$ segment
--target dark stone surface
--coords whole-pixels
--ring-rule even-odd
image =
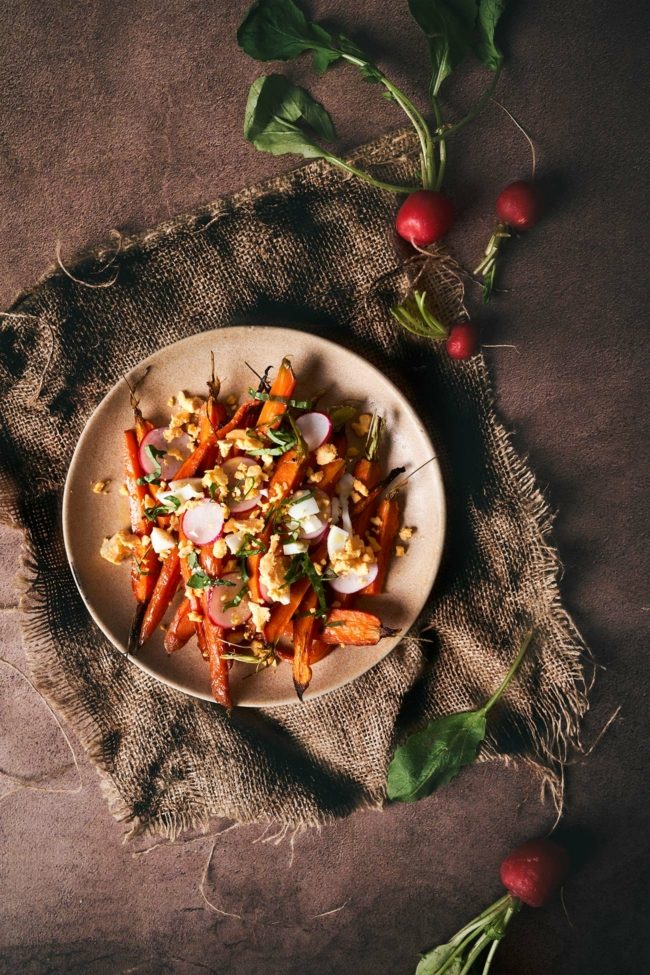
[[[504,26],[509,59],[499,95],[535,138],[549,213],[538,229],[509,248],[504,284],[513,290],[484,312],[484,342],[517,344],[490,352],[502,412],[558,511],[555,535],[565,564],[564,598],[600,663],[584,740],[589,743],[619,703],[622,713],[593,754],[569,768],[564,826],[587,854],[565,889],[570,924],[559,905],[520,914],[494,965],[495,975],[623,974],[645,970],[649,950],[645,912],[648,866],[646,760],[648,575],[647,488],[647,233],[641,168],[649,146],[642,121],[646,6],[642,1],[511,2]],[[551,828],[555,813],[540,802],[528,774],[496,765],[470,769],[454,786],[426,802],[353,818],[296,839],[292,867],[290,845],[254,844],[262,829],[233,830],[219,838],[205,890],[215,905],[245,920],[205,909],[198,888],[212,841],[205,837],[135,856],[102,798],[96,776],[76,745],[84,789],[73,795],[20,792],[1,804],[3,900],[0,922],[1,972],[182,973],[203,970],[232,975],[410,974],[420,949],[446,937],[498,893],[498,861],[512,844]],[[58,238],[66,255],[105,238],[109,228],[139,229],[289,167],[290,161],[257,154],[242,140],[241,124],[247,86],[262,70],[237,50],[234,37],[245,3],[41,2],[17,0],[3,7],[0,46],[0,219],[2,246],[0,294],[4,306],[51,263]],[[480,251],[490,227],[492,200],[501,185],[530,171],[526,142],[499,109],[492,106],[452,146],[449,183],[462,217],[451,241],[469,264]],[[3,664],[0,706],[0,769],[45,777],[41,788],[74,789],[78,781],[57,728],[32,690]],[[426,89],[425,49],[402,3],[323,1],[311,7],[333,23],[343,23],[413,95]],[[398,112],[344,69],[315,82],[304,65],[291,65],[292,77],[305,79],[331,109],[346,149],[402,123]],[[459,115],[484,84],[480,71],[466,70],[450,91],[449,116]],[[6,608],[0,616],[3,655],[24,668],[16,613]],[[3,606],[12,606],[17,535],[2,533]]]

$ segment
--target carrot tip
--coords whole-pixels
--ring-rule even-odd
[[[294,679],[294,686],[297,695],[300,701],[303,702],[303,697],[304,693],[309,685],[300,683]]]
[[[146,603],[138,603],[131,623],[127,644],[127,654],[134,655],[141,645],[140,634],[141,636],[141,628],[146,608]]]

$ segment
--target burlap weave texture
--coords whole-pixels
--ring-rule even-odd
[[[580,638],[561,605],[557,585],[557,554],[547,541],[551,518],[529,468],[516,454],[494,412],[492,387],[481,355],[462,365],[400,333],[387,311],[405,285],[401,262],[390,233],[394,198],[315,163],[253,189],[79,262],[70,276],[57,269],[20,297],[0,323],[2,517],[24,528],[26,541],[24,641],[36,683],[73,725],[101,772],[113,812],[135,828],[170,835],[223,815],[242,822],[276,821],[292,826],[317,824],[382,801],[387,762],[405,725],[484,701],[500,680],[525,628],[536,627],[535,649],[497,713],[482,758],[516,758],[526,762],[557,792],[568,748],[577,740],[579,719],[587,707]],[[304,705],[225,715],[218,707],[177,694],[126,662],[89,620],[66,562],[60,527],[60,496],[72,451],[88,417],[109,388],[144,357],[171,342],[206,329],[251,322],[313,327],[370,357],[402,385],[428,423],[445,463],[450,500],[448,545],[443,570],[421,623],[423,641],[410,636],[386,659],[355,683]],[[391,178],[404,178],[410,170],[411,137],[400,134],[380,140],[359,153],[364,165],[393,158]],[[438,290],[441,315],[448,320],[458,311],[459,293],[452,270],[438,262],[428,279]]]

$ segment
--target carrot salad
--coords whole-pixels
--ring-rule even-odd
[[[319,409],[314,401],[296,398],[296,378],[289,360],[284,358],[271,385],[265,375],[240,404],[233,395],[222,401],[219,381],[212,377],[207,398],[180,393],[167,402],[172,410],[168,426],[156,427],[142,415],[133,392],[134,427],[124,432],[125,481],[122,491],[128,498],[131,526],[104,540],[100,554],[114,565],[129,560],[136,608],[129,638],[129,653],[136,653],[162,625],[166,652],[176,653],[194,637],[208,665],[213,696],[220,705],[232,707],[229,671],[235,661],[260,669],[291,660],[295,690],[301,699],[310,682],[313,665],[339,646],[368,646],[393,633],[375,614],[355,608],[356,597],[383,593],[392,557],[403,554],[412,529],[401,527],[394,480],[404,469],[383,472],[378,456],[384,423],[378,414],[360,413],[350,405]],[[361,448],[348,447],[348,430],[361,440]],[[171,622],[162,623],[170,610]]]

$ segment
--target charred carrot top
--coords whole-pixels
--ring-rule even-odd
[[[178,549],[174,548],[169,552],[163,564],[151,598],[147,606],[140,631],[139,643],[140,647],[151,637],[156,628],[160,623],[176,592],[179,584],[181,575]]]
[[[378,534],[378,540],[380,547],[377,558],[378,573],[374,581],[362,591],[367,595],[377,595],[384,591],[386,577],[393,551],[395,540],[399,526],[399,511],[397,499],[384,499],[378,507],[378,516],[381,521]]]
[[[316,594],[312,589],[306,596],[302,604],[302,615],[294,620],[293,629],[293,639],[294,651],[292,669],[293,680],[297,695],[302,700],[304,692],[307,688],[311,680],[312,672],[309,662],[309,654],[316,624],[315,612],[318,601]]]
[[[178,606],[170,625],[165,634],[164,643],[166,651],[170,654],[175,652],[182,648],[195,633],[195,623],[187,617],[191,610],[191,605],[189,599],[184,598]]]
[[[289,360],[285,358],[282,362],[277,374],[271,386],[269,396],[272,397],[264,403],[257,422],[258,428],[276,426],[282,414],[286,413],[286,404],[273,398],[278,397],[285,399],[291,398],[296,386],[296,380]]]

